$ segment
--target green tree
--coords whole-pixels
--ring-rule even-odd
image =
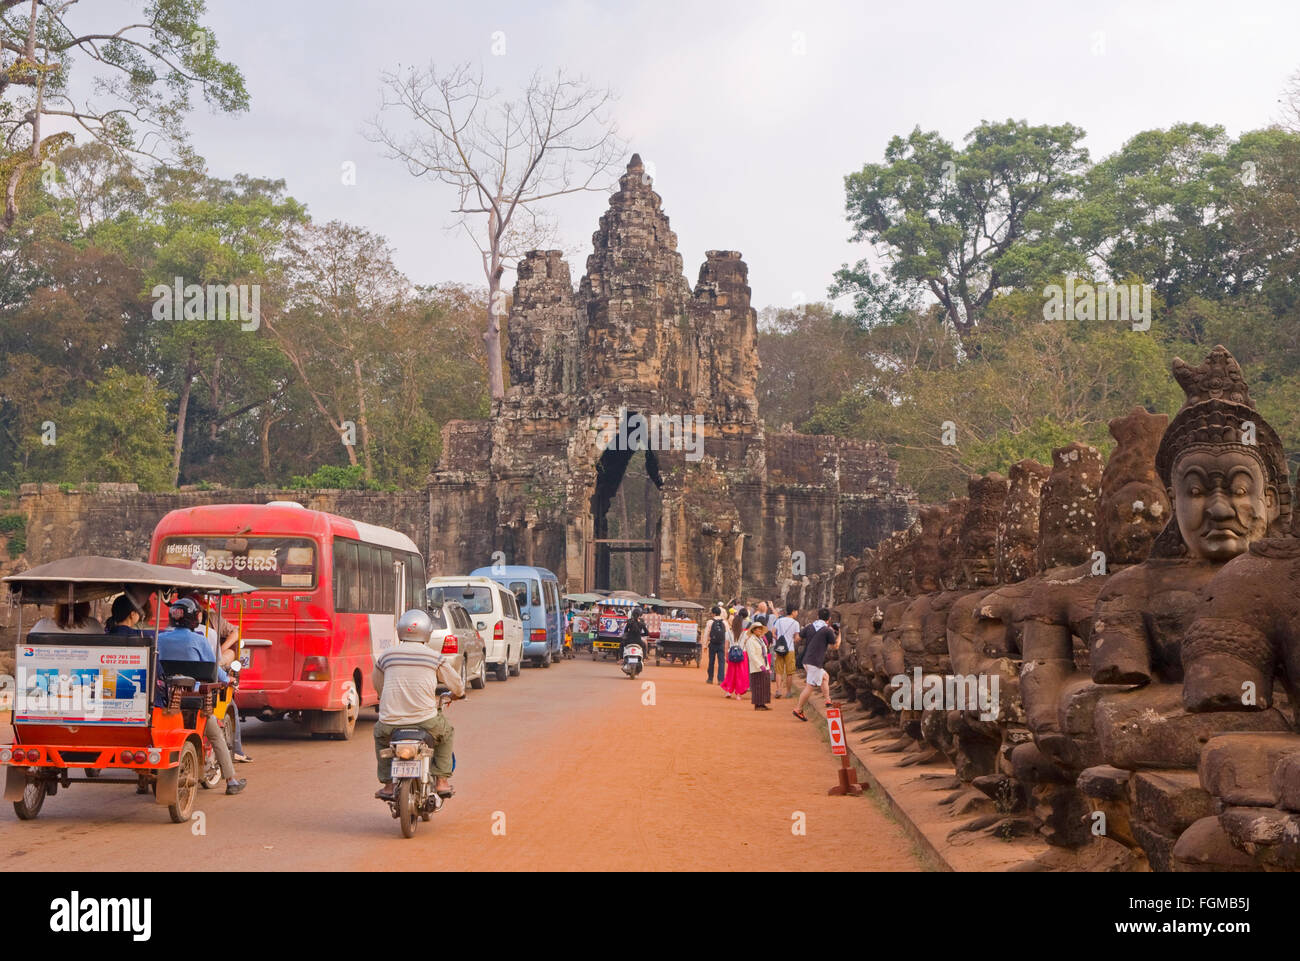
[[[964,340],[975,328],[996,293],[1078,265],[1077,254],[1060,241],[1058,229],[1065,202],[1072,196],[1087,161],[1087,151],[1079,145],[1084,131],[1069,124],[1032,126],[1022,121],[984,122],[969,133],[961,150],[935,133],[915,129],[907,138],[893,137],[882,162],[869,164],[845,178],[847,216],[854,229],[852,240],[870,243],[883,267],[880,273],[868,258],[837,272],[832,295],[853,294],[864,323],[891,319],[925,293],[939,303],[945,319]]]
[[[109,482],[137,482],[143,490],[161,490],[171,485],[167,468],[168,434],[165,427],[168,396],[150,377],[129,373],[114,367],[107,370],[97,383],[91,385],[87,394],[70,405],[59,418],[61,429],[58,438],[62,476],[80,481]]]
[[[75,127],[121,156],[184,156],[187,152],[183,122],[197,91],[211,107],[226,111],[246,110],[249,101],[239,69],[217,57],[217,37],[199,23],[206,6],[201,0],[147,0],[136,22],[123,22],[94,16],[105,9],[102,5],[53,4],[37,0],[5,0],[0,5],[0,127],[6,149],[0,160],[6,202],[0,232],[8,232],[18,215],[21,185],[74,141],[72,132],[49,132],[47,126]]]

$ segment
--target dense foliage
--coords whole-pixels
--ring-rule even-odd
[[[1293,460],[1300,460],[1300,215],[1300,135],[1277,128],[1249,132],[1234,140],[1219,127],[1189,124],[1138,133],[1113,155],[1092,164],[1078,145],[1082,132],[1072,127],[1034,127],[1010,122],[979,125],[961,149],[921,130],[890,142],[884,159],[846,177],[846,213],[858,239],[871,243],[871,256],[838,272],[829,293],[852,305],[842,314],[825,304],[765,315],[760,322],[760,407],[769,426],[883,441],[902,464],[902,477],[929,500],[963,493],[968,474],[1007,468],[1025,456],[1049,463],[1051,448],[1079,438],[1109,451],[1108,420],[1136,406],[1172,413],[1182,400],[1168,368],[1175,355],[1197,363],[1216,342],[1226,345],[1242,363],[1259,407],[1281,436]],[[1107,283],[1146,286],[1151,300],[1146,319],[1099,309]],[[1088,283],[1099,293],[1092,309],[1050,310],[1052,287],[1082,292]]]

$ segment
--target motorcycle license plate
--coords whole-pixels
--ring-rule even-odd
[[[398,760],[394,759],[392,763],[391,778],[421,778],[423,774],[421,759],[408,760]]]

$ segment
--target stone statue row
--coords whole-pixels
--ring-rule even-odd
[[[922,509],[914,526],[890,537],[861,560],[850,558],[835,585],[836,610],[847,640],[828,668],[847,696],[870,711],[871,744],[907,764],[950,762],[957,777],[935,779],[965,830],[983,830],[1005,837],[1037,833],[1050,844],[1025,870],[1292,870],[1300,868],[1300,737],[1292,725],[1293,679],[1300,678],[1300,538],[1292,528],[1292,500],[1286,459],[1279,439],[1253,403],[1237,361],[1220,345],[1197,367],[1176,359],[1172,369],[1187,398],[1173,420],[1138,409],[1109,423],[1116,447],[1105,465],[1096,449],[1076,442],[1054,450],[1050,468],[1028,459],[999,474],[970,478],[967,497]]]

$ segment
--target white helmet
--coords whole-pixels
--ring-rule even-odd
[[[399,618],[396,629],[398,642],[411,642],[427,644],[432,636],[433,624],[431,619],[425,611],[418,609],[412,609],[407,611]]]

